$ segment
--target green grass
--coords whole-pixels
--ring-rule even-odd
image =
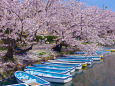
[[[48,53],[45,52],[40,52],[39,55],[44,55]]]
[[[86,42],[81,43],[84,45],[91,44],[93,43],[91,42],[86,43],[88,42]]]

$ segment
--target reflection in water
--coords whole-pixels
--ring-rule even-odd
[[[111,56],[106,56],[104,60],[101,64],[96,64],[92,67],[94,68],[87,69],[89,70],[84,71],[82,75],[78,75],[74,78],[73,79],[73,86],[115,86],[115,53],[112,53]]]
[[[72,83],[72,81],[69,82],[65,84],[53,83],[51,83],[51,86],[73,86]]]
[[[78,72],[78,70],[75,74],[77,75],[73,76],[73,80],[70,82],[65,84],[51,83],[51,86],[115,86],[115,53],[112,53],[109,57],[108,55],[104,57],[104,61],[100,63],[101,62],[94,62],[97,63],[91,66],[91,67],[89,66],[87,70],[85,69],[82,71]],[[6,83],[9,84],[11,83]],[[15,81],[14,83],[16,83]]]

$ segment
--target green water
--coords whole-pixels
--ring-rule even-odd
[[[13,84],[17,84],[17,82],[14,76],[12,79],[8,79],[8,80],[4,82],[0,82],[0,86],[9,85]]]
[[[115,53],[113,53],[109,56],[104,57],[104,61],[100,63],[96,64],[93,65],[93,67],[89,67],[87,70],[83,70],[83,73],[77,74],[74,76],[71,82],[65,84],[51,83],[51,86],[115,86]],[[13,84],[17,83],[15,79],[16,78],[12,78],[12,79],[7,81],[7,82],[0,84],[0,86],[3,86],[3,84],[11,84],[15,83]]]

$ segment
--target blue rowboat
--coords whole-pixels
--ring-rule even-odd
[[[105,51],[111,52],[115,52],[115,49],[109,49]]]
[[[92,58],[88,57],[81,57],[83,58],[75,57],[76,58],[72,57],[66,57],[62,58],[59,59],[66,59],[70,60],[68,59],[76,61],[74,60],[84,60],[88,59],[94,61],[100,61],[101,59],[101,58],[98,60],[93,60]]]
[[[74,52],[74,54],[87,54],[84,52],[76,51],[78,52]]]
[[[62,57],[74,57],[83,58],[87,56],[77,55],[66,55]],[[60,56],[60,58],[61,58],[61,57]]]
[[[115,52],[115,49],[111,48],[104,47],[103,50],[110,52]]]
[[[81,64],[83,66],[87,66],[87,62],[83,62],[81,63],[75,62],[65,61],[53,60],[48,60],[49,62],[54,63],[62,63],[66,64],[64,63],[69,64]]]
[[[88,58],[92,58],[93,61],[99,61],[104,57],[102,56],[85,56]]]
[[[78,59],[74,60],[70,59],[57,59],[53,60],[49,60],[47,61],[54,62],[59,61],[66,62],[73,63],[86,64],[84,63],[88,64],[92,64],[93,60],[91,59]]]
[[[95,52],[97,53],[95,54],[101,55],[111,53],[111,51],[108,51],[100,50]]]
[[[49,72],[54,73],[67,74],[69,75],[70,74],[70,70],[66,70],[54,69],[44,68],[34,67],[30,66],[32,67],[28,66],[26,68],[31,70],[40,71]]]
[[[24,83],[21,84],[17,84],[7,85],[5,86],[30,86]]]
[[[100,61],[102,57],[100,56],[66,56],[64,57],[60,57],[58,58],[70,59],[92,59],[94,61]]]
[[[39,77],[44,79],[50,82],[62,83],[66,83],[72,80],[72,76],[70,75],[60,74],[47,72],[40,71],[28,70],[24,70],[25,72],[31,74],[32,75],[39,76]]]
[[[108,50],[113,48],[108,47],[104,47],[101,49],[105,50],[109,49]]]
[[[83,56],[73,55],[69,55],[71,56],[66,55],[65,57],[70,57],[75,58],[73,57],[80,58],[85,58],[83,57],[92,58],[94,60],[96,60],[98,58],[102,58],[104,56],[102,55],[97,55],[87,56]]]
[[[76,57],[72,56],[74,57],[70,56],[71,57],[67,56],[65,57],[58,57],[58,59],[71,59],[82,60],[91,59],[92,61],[92,58],[88,57]]]
[[[105,51],[108,51],[108,53],[113,52],[115,52],[115,49],[107,47],[103,47],[104,52]]]
[[[30,74],[20,71],[16,71],[18,72],[14,72],[16,73],[14,74],[16,78],[19,83],[25,83],[30,86],[50,86],[50,83],[47,81],[36,76],[34,76]]]
[[[77,64],[65,63],[56,63],[46,62],[42,62],[43,64],[56,66],[60,66],[71,67],[75,67],[75,69],[82,69],[82,65],[81,64]]]
[[[83,64],[81,65],[86,64],[89,62],[78,62],[72,61],[74,62],[70,61],[58,60],[54,59],[56,60],[48,60],[49,62],[56,63],[65,63],[78,64]]]
[[[83,63],[92,64],[93,60],[91,59],[74,59],[76,60],[68,59],[54,59],[57,61],[63,61],[73,63]],[[49,61],[49,60],[48,59],[48,61]]]
[[[70,70],[71,73],[75,71],[75,68],[74,67],[70,67],[58,66],[49,65],[41,64],[33,64],[33,66],[41,68],[46,68],[55,69],[66,70]]]
[[[94,60],[90,59],[77,59],[73,60],[71,59],[67,59],[61,58],[63,59],[54,59],[57,60],[62,61],[60,60],[64,61],[68,61],[81,62],[92,62]]]

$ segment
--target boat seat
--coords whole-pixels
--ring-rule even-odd
[[[39,76],[43,76],[43,74],[41,73],[39,73]]]
[[[27,84],[28,84],[32,82],[36,82],[36,79],[30,79],[25,81],[23,81]]]
[[[29,79],[22,79],[23,82],[27,81]]]
[[[19,75],[15,75],[18,77],[22,77],[22,73],[17,74]]]
[[[52,77],[53,76],[47,75],[48,77]]]

